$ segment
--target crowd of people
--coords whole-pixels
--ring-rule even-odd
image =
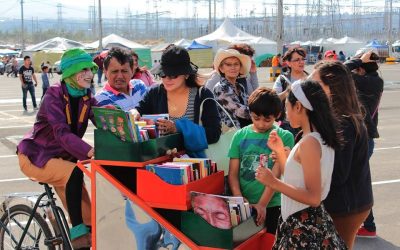
[[[121,109],[135,115],[169,113],[170,120],[159,119],[156,124],[163,134],[182,132],[188,154],[195,157],[206,157],[204,152],[208,144],[217,143],[226,126],[239,129],[232,139],[228,155],[229,162],[228,183],[233,196],[242,196],[249,201],[256,212],[257,225],[265,225],[268,232],[276,235],[274,249],[319,249],[325,247],[332,249],[352,249],[357,234],[377,235],[372,211],[373,201],[369,160],[373,152],[374,139],[378,137],[378,107],[384,84],[377,72],[378,64],[372,59],[372,52],[363,53],[343,63],[341,57],[334,59],[333,52],[325,52],[325,57],[316,64],[312,72],[305,72],[306,51],[300,47],[287,50],[282,59],[277,55],[275,65],[281,65],[280,59],[287,63],[287,71],[277,78],[272,89],[259,86],[253,56],[255,50],[245,43],[218,50],[213,61],[214,71],[205,83],[199,76],[198,67],[191,62],[188,51],[180,46],[171,45],[163,52],[160,63],[151,73],[138,65],[139,57],[133,52],[115,47],[111,49],[101,58],[93,58],[82,49],[69,49],[63,55],[61,61],[62,78],[60,82],[49,86],[47,77],[48,65],[42,65],[43,96],[34,126],[19,144],[17,150],[21,171],[30,178],[54,186],[70,216],[72,225],[71,234],[72,243],[75,249],[90,248],[90,201],[83,179],[83,173],[76,165],[76,161],[93,158],[94,148],[82,140],[90,119],[94,123],[92,108],[96,106]],[[24,97],[23,109],[27,110],[26,93],[30,91],[34,109],[38,108],[34,96],[34,86],[38,84],[28,56],[19,71]],[[104,85],[95,95],[91,90],[96,72],[101,85],[103,73],[106,78]],[[268,156],[266,164],[260,161],[260,154]],[[161,83],[155,81],[152,73],[160,77]]]

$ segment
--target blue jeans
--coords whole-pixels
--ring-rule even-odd
[[[35,108],[37,108],[35,93],[35,88],[33,84],[27,84],[25,88],[23,87],[22,86],[23,98],[23,106],[26,111],[27,109],[27,105],[26,103],[27,95],[28,90],[29,92],[30,93],[34,109]]]
[[[376,231],[376,225],[375,225],[373,213],[372,208],[367,218],[364,222],[364,228],[368,230],[369,231]],[[368,141],[368,155],[369,159],[370,159],[373,153],[375,144],[373,138],[369,138]]]
[[[98,79],[97,83],[98,81],[98,85],[101,85],[102,81],[103,70],[98,69],[97,73]]]

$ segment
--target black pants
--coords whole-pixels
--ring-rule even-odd
[[[278,224],[278,220],[281,214],[281,207],[279,206],[275,207],[271,207],[266,209],[266,216],[265,225],[267,232],[272,234],[276,234],[276,232]]]

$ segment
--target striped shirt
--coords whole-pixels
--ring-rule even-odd
[[[174,121],[179,119],[186,118],[191,121],[194,121],[194,105],[195,99],[197,92],[198,89],[195,87],[191,88],[190,89],[189,95],[188,99],[188,102],[185,113],[180,117],[176,117],[170,116],[170,119]]]
[[[128,111],[135,108],[138,104],[145,96],[148,90],[143,81],[136,79],[132,79],[129,84],[129,95],[118,91],[114,89],[110,86],[108,82],[106,84],[104,88],[100,92],[96,93],[95,97],[98,102],[98,106],[102,106],[111,105],[117,106],[123,110]]]

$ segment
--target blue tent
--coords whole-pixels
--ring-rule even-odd
[[[213,47],[205,45],[199,43],[194,40],[193,41],[187,48],[188,50],[197,49],[209,49]]]
[[[199,67],[207,68],[212,66],[213,58],[213,54],[212,47],[198,43],[197,42],[193,40],[191,44],[185,48],[188,50],[191,61]]]
[[[379,44],[379,42],[375,40],[372,41],[366,45],[366,47],[370,47],[380,49],[387,49],[388,47],[388,45],[385,45]]]

